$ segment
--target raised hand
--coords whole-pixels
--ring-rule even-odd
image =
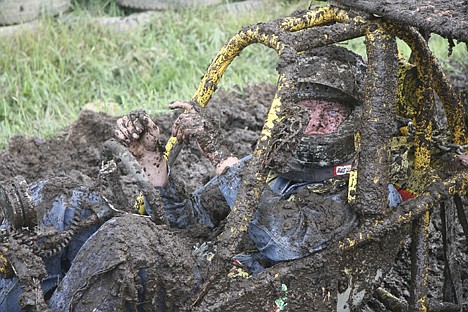
[[[142,110],[138,110],[132,112],[125,116],[117,120],[117,128],[115,131],[115,135],[120,142],[124,144],[135,157],[143,168],[148,178],[153,185],[160,186],[164,185],[167,181],[167,163],[163,155],[163,147],[160,141],[160,132],[158,127],[146,113]]]
[[[194,106],[190,103],[177,101],[170,104],[170,109],[182,109],[185,111],[180,114],[176,120],[173,125],[172,131],[172,135],[177,138],[178,141],[183,142],[188,142],[192,139],[198,140],[201,137],[208,134],[211,129],[205,129],[206,120],[202,117],[200,113],[195,110]]]
[[[170,109],[184,109],[183,113],[179,115],[173,126],[172,133],[180,142],[196,141],[203,152],[210,161],[215,169],[216,174],[221,174],[227,166],[237,163],[239,159],[232,156],[226,147],[222,146],[218,140],[218,132],[208,118],[201,113],[197,108],[198,105],[186,102],[175,102],[170,105]]]
[[[131,153],[138,158],[144,155],[145,151],[154,152],[161,152],[160,133],[159,128],[143,110],[138,110],[132,112],[125,116],[117,120],[117,128],[115,132],[116,137],[125,145],[126,145]]]

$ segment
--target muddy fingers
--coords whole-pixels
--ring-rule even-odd
[[[169,107],[172,109],[184,109],[184,113],[180,114],[173,126],[172,135],[176,138],[178,142],[183,142],[196,141],[202,151],[209,160],[215,169],[216,173],[219,174],[227,167],[239,161],[239,159],[232,156],[228,149],[220,143],[218,138],[219,134],[209,117],[204,113],[196,102],[178,102],[180,101],[172,103]]]
[[[117,120],[117,126],[115,133],[116,138],[129,148],[129,149],[135,156],[139,156],[144,151],[162,151],[162,146],[160,142],[160,135],[159,128],[143,110],[137,110]]]
[[[167,181],[168,176],[167,162],[163,155],[164,149],[160,141],[160,133],[159,128],[143,110],[137,110],[117,120],[117,127],[115,131],[115,136],[122,144],[126,146],[128,150],[136,159],[150,181],[153,185],[160,186],[164,185]]]

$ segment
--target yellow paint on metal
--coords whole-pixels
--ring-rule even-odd
[[[419,85],[416,91],[416,95],[418,99],[418,112],[416,116],[415,150],[414,169],[424,171],[428,170],[430,166],[431,156],[431,152],[429,144],[424,142],[432,142],[432,128],[433,130],[432,120],[428,120],[424,117],[420,118],[418,117],[423,114],[423,111],[430,110],[434,110],[434,105],[433,101],[428,106],[422,104],[425,103],[425,98],[424,94],[429,94],[432,90],[429,83],[429,86]],[[419,79],[423,78],[422,76],[425,71],[421,69],[421,74],[419,75]],[[420,72],[418,67],[418,73]]]
[[[272,130],[277,123],[281,121],[279,115],[281,109],[282,103],[280,98],[279,93],[282,89],[282,88],[286,86],[286,78],[284,74],[281,74],[278,80],[277,93],[276,93],[271,106],[268,113],[264,126],[262,130],[261,135],[259,142],[266,142],[271,139],[272,134]],[[258,149],[254,152],[258,155],[263,154],[267,146],[263,149]]]
[[[258,25],[256,26],[252,26],[241,31],[230,39],[220,50],[211,63],[201,80],[199,85],[192,98],[192,101],[198,103],[200,106],[205,107],[210,99],[224,73],[235,57],[237,57],[244,48],[254,43],[260,43],[275,50],[279,55],[283,52],[285,45],[275,34],[269,34],[263,33]],[[171,137],[168,141],[166,145],[164,156],[167,160],[177,141],[176,137]]]
[[[464,144],[468,143],[467,128],[462,117],[465,110],[459,96],[454,95],[454,91],[440,65],[436,58],[430,49],[425,39],[418,32],[411,28],[403,26],[391,21],[385,21],[384,24],[387,30],[406,42],[415,56],[419,57],[420,61],[415,61],[420,68],[425,68],[430,75],[436,77],[433,82],[435,90],[443,104],[447,118],[448,124],[455,144]]]
[[[14,277],[16,273],[14,268],[12,266],[6,255],[8,253],[7,244],[5,244],[1,247],[0,256],[0,277],[7,279]]]
[[[413,219],[413,215],[411,211],[409,213],[401,215],[398,217],[398,221],[402,222],[406,221],[411,220]]]
[[[427,311],[427,308],[425,303],[426,299],[426,295],[424,298],[420,298],[418,301],[418,305],[419,307],[418,311],[425,312]]]
[[[409,118],[413,120],[416,114],[417,108],[416,90],[418,83],[417,75],[417,71],[414,65],[408,62],[401,60],[399,64],[398,73],[398,79],[397,102],[397,114],[402,117]]]
[[[424,146],[418,146],[420,147],[416,147],[416,149],[414,153],[414,169],[417,170],[423,171],[428,170],[430,166],[430,162],[431,154],[430,149]]]
[[[177,142],[177,138],[173,136],[167,141],[165,148],[164,156],[166,160],[168,160],[170,155],[170,153]]]
[[[398,136],[396,137],[392,137],[391,145],[392,149],[394,149],[402,147],[410,147],[412,143],[408,141],[408,137],[406,136]]]
[[[0,276],[6,276],[7,274],[10,270],[9,262],[7,258],[2,254],[0,254],[0,263],[3,265],[0,268]]]
[[[308,11],[300,17],[288,17],[284,18],[280,26],[283,30],[292,32],[301,30],[316,26],[322,25],[327,23],[336,22],[343,22],[350,18],[346,11],[336,7],[322,7],[312,10]]]
[[[352,203],[355,202],[356,196],[355,196],[357,184],[357,170],[351,170],[350,172],[348,186],[348,203]]]
[[[448,182],[454,184],[450,186],[448,188],[448,194],[453,195],[457,194],[463,196],[467,194],[468,186],[468,173],[460,173],[461,177],[462,178],[457,178],[452,181]]]
[[[243,49],[253,43],[260,43],[275,50],[279,55],[283,51],[284,45],[275,34],[268,34],[262,33],[260,27],[256,25],[256,27],[241,31],[230,39],[221,49],[213,60],[202,79],[197,90],[191,100],[198,103],[203,107],[206,105],[214,92],[218,83],[228,67],[236,56],[237,57]]]
[[[371,222],[373,222],[374,226],[378,226],[379,224],[383,224],[384,222],[384,220],[380,219],[375,219]]]
[[[424,221],[424,227],[426,231],[426,236],[429,236],[429,232],[430,218],[430,211],[426,211],[422,217]]]
[[[435,61],[435,59],[423,38],[415,33],[402,30],[399,25],[391,22],[384,22],[383,24],[386,30],[396,35],[402,39],[410,46],[416,67],[416,72],[412,69],[411,64],[400,63],[399,73],[398,108],[399,113],[405,117],[414,118],[415,124],[415,142],[414,165],[415,171],[425,172],[429,170],[431,159],[431,152],[430,150],[432,138],[432,116],[434,112],[435,106],[433,98],[433,70],[432,65]]]
[[[145,199],[143,194],[140,190],[139,196],[136,199],[134,204],[134,208],[140,215],[144,215],[146,214]]]
[[[267,136],[271,135],[271,130],[274,126],[275,122],[279,121],[278,113],[281,106],[281,99],[276,95],[275,94],[270,110],[269,110],[265,124],[266,127],[264,128],[263,133],[267,135]]]
[[[435,79],[434,84],[434,88],[440,99],[444,105],[446,115],[453,139],[453,143],[463,145],[468,143],[468,138],[466,125],[465,125],[463,116],[465,116],[466,112],[459,96],[456,96],[455,102],[451,107],[449,104],[451,98],[442,96],[443,85],[447,86],[450,92],[454,92],[453,89],[443,71],[438,68],[440,77],[442,77],[441,82],[439,79]]]
[[[409,131],[408,126],[404,126],[399,128],[400,134],[404,136],[408,136],[409,135]]]
[[[357,185],[357,168],[352,168],[349,175],[348,186],[348,203],[352,203],[355,202],[356,198],[355,193],[356,195]],[[360,145],[361,137],[359,132],[355,132],[354,137],[354,143],[355,151],[358,151]]]

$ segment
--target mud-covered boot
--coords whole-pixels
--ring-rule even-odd
[[[30,228],[37,225],[37,215],[35,207],[34,207],[32,195],[27,183],[23,177],[17,176],[7,183],[0,185],[0,208],[1,212],[0,217],[4,228],[6,226],[18,229],[24,227]]]

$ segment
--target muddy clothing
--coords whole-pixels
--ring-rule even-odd
[[[352,208],[347,204],[347,192],[345,176],[340,179],[318,183],[304,182],[295,182],[286,178],[278,177],[272,180],[261,196],[259,206],[249,227],[249,233],[259,252],[264,256],[273,261],[281,261],[297,259],[306,256],[323,249],[335,238],[341,237],[355,225],[356,215]],[[199,223],[212,227],[218,224],[220,220],[216,220],[209,202],[205,198],[206,192],[210,198],[213,193],[210,189],[218,188],[231,209],[233,207],[241,181],[241,175],[250,157],[246,157],[236,164],[230,167],[221,175],[214,178],[207,184],[187,198],[176,191],[170,178],[167,186],[158,188],[164,203],[168,219],[172,226],[185,227],[194,223]],[[401,197],[393,186],[389,184],[389,196],[390,206],[394,206],[401,202]],[[217,202],[214,209],[218,209],[222,203]],[[326,185],[332,183],[336,184],[333,186]]]
[[[56,230],[62,232],[71,226],[74,218],[85,219],[97,210],[104,212],[108,210],[107,204],[99,194],[95,192],[91,192],[85,188],[76,186],[76,188],[69,193],[55,196],[51,200],[46,193],[49,186],[49,181],[45,180],[29,185],[32,197],[38,216],[38,226],[43,228],[52,227]],[[80,248],[99,227],[99,225],[93,225],[85,230],[74,235],[67,247],[55,256],[45,260],[45,264],[48,276],[41,281],[41,286],[45,295],[53,292],[69,268]],[[16,277],[9,279],[0,278],[0,312],[20,311],[18,299],[22,292],[19,281]],[[5,219],[0,227],[5,228],[10,227]]]
[[[72,265],[69,271],[49,301],[49,305],[53,311],[177,311],[183,306],[187,306],[199,289],[202,273],[192,253],[192,244],[178,232],[161,225],[154,224],[149,217],[144,217],[130,214],[123,217],[113,218],[104,224],[83,246]]]
[[[127,214],[123,217],[119,217],[89,227],[73,236],[69,244],[58,254],[44,260],[48,276],[41,281],[42,290],[52,311],[172,311],[185,304],[184,298],[188,300],[197,292],[204,274],[192,255],[193,244],[177,232],[166,227],[154,224],[149,217]],[[38,217],[38,226],[42,228],[52,227],[61,232],[69,228],[76,219],[81,220],[88,218],[92,213],[99,218],[109,220],[110,208],[108,203],[100,194],[78,184],[70,185],[46,180],[29,185],[34,204]],[[19,299],[22,293],[20,281],[15,277],[7,279],[0,278],[0,312],[22,311],[19,305]],[[5,218],[1,227],[6,228],[11,227]],[[178,298],[175,300],[167,300],[166,296]]]
[[[108,221],[85,243],[73,262],[69,271],[51,297],[49,304],[53,311],[91,311],[96,309],[102,311],[132,311],[147,310],[166,311],[177,310],[189,303],[198,292],[199,288],[207,273],[203,263],[209,256],[209,251],[196,253],[192,242],[181,236],[181,232],[152,222],[149,217],[127,215]],[[256,274],[264,269],[259,264],[265,257],[273,262],[295,259],[302,257],[322,249],[336,236],[341,236],[353,226],[356,218],[354,212],[346,203],[346,187],[342,186],[328,195],[316,194],[306,188],[320,183],[297,183],[277,177],[270,184],[270,188],[263,193],[259,207],[250,226],[250,234],[258,249],[258,253],[239,255],[235,258]],[[222,216],[206,206],[215,188],[224,198],[218,198],[214,209],[220,210],[223,204],[228,208],[234,205],[243,172],[249,157],[230,167],[221,175],[216,177],[189,197],[184,197],[172,180],[164,187],[159,189],[171,227],[184,228],[197,223],[212,227],[219,223]]]
[[[202,281],[206,278],[207,268],[203,263],[209,264],[210,250],[206,245],[196,246],[185,237],[181,236],[186,230],[175,230],[152,222],[149,217],[130,215],[109,220],[87,241],[78,254],[69,271],[48,302],[54,311],[90,311],[94,309],[102,311],[137,311],[141,310],[174,311],[188,304],[198,292]],[[249,232],[258,249],[259,253],[238,255],[237,259],[253,272],[259,272],[263,269],[258,262],[265,256],[274,262],[299,258],[325,248],[330,241],[341,236],[354,225],[356,218],[355,213],[346,203],[346,185],[330,190],[328,195],[314,193],[326,183],[297,183],[277,177],[265,191],[250,227]],[[228,207],[233,206],[240,185],[241,175],[248,157],[228,169],[189,197],[182,197],[172,181],[160,190],[168,219],[172,227],[184,228],[197,223],[213,226],[218,223],[217,215],[203,205],[209,203],[205,195],[212,194],[213,189],[218,189],[224,197]],[[389,186],[391,205],[397,204],[401,198],[394,188]],[[222,204],[218,201],[217,209],[222,209]]]
[[[340,188],[325,195],[316,194],[311,190],[314,186],[323,184],[306,182],[299,183],[279,177],[270,182],[270,186],[262,194],[257,211],[249,228],[249,233],[259,252],[264,256],[273,261],[281,261],[297,259],[322,249],[332,240],[335,235],[342,236],[355,224],[356,215],[352,209],[346,202],[347,190],[344,183]],[[188,198],[176,192],[172,181],[159,189],[171,226],[184,227],[194,223],[199,223],[212,227],[220,221],[213,219],[210,207],[205,206],[204,193],[207,192],[211,194],[210,188],[217,187],[224,197],[230,208],[233,206],[241,183],[241,175],[250,156],[230,167],[221,175],[214,178],[206,185],[194,193]]]
[[[48,277],[42,281],[43,290],[52,294],[49,303],[53,311],[84,310],[125,310],[130,311],[157,306],[158,310],[175,309],[196,294],[205,274],[199,260],[192,252],[193,244],[173,230],[153,223],[149,217],[127,215],[107,221],[98,231],[96,226],[76,235],[68,247],[59,255],[47,261]],[[257,211],[249,228],[249,233],[259,252],[252,254],[245,254],[235,257],[254,273],[263,271],[258,261],[263,257],[275,262],[300,258],[322,249],[337,237],[342,237],[355,223],[356,215],[346,202],[346,183],[334,188],[326,187],[327,194],[322,194],[325,183],[294,182],[280,177],[273,179],[262,195]],[[197,223],[212,227],[218,225],[234,204],[240,184],[242,173],[250,157],[246,157],[188,197],[177,190],[172,180],[164,187],[159,188],[168,220],[172,227],[183,228]],[[76,187],[68,196],[62,195],[56,197],[47,211],[42,208],[41,226],[50,225],[61,231],[67,228],[77,211],[83,219],[92,212],[82,207],[92,206],[103,214],[109,209],[100,194]],[[17,279],[1,280],[0,311],[19,311],[18,300],[21,290]],[[41,203],[45,181],[30,186],[37,207],[44,207]],[[214,188],[224,198],[218,198],[213,208],[207,197],[212,198]],[[181,298],[177,304],[168,298]]]

